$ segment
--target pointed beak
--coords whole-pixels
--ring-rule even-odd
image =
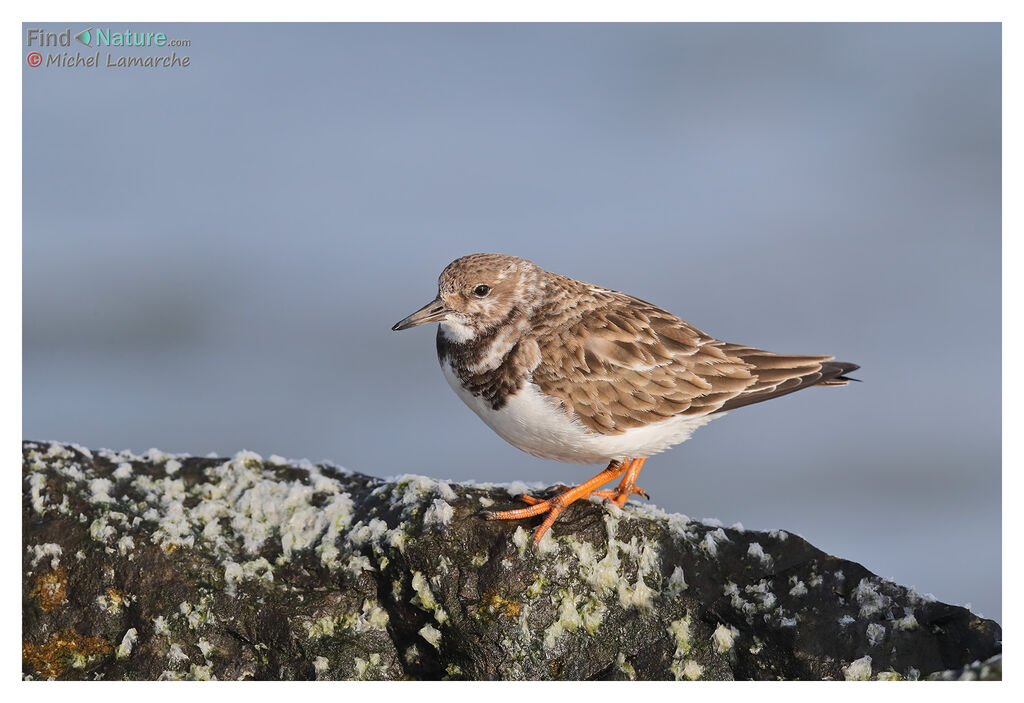
[[[395,324],[392,328],[393,332],[406,329],[427,323],[441,321],[451,311],[443,302],[439,297],[435,299],[407,317]]]

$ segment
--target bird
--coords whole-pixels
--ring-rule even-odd
[[[582,498],[600,497],[622,508],[632,495],[648,496],[637,484],[637,476],[648,458],[688,439],[696,429],[732,410],[814,386],[841,386],[855,380],[846,375],[860,367],[825,355],[787,355],[720,341],[663,309],[628,294],[549,272],[528,260],[507,254],[479,253],[455,259],[440,273],[436,298],[391,327],[397,331],[437,321],[436,350],[444,375],[458,397],[504,440],[530,455],[572,464],[607,464],[605,469],[587,481],[544,500],[526,493],[518,497],[527,507],[483,513],[488,520],[515,520],[546,514],[532,536],[537,544],[569,505]],[[600,490],[602,485],[622,477],[616,489]]]

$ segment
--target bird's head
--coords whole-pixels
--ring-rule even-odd
[[[528,314],[537,301],[538,281],[542,272],[534,263],[518,257],[500,254],[472,254],[455,260],[446,267],[439,277],[437,297],[417,311],[395,324],[391,329],[400,330],[431,322],[440,322],[445,335],[455,342],[464,342],[474,338],[507,320],[516,312]]]

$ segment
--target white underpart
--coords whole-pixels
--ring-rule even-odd
[[[452,366],[447,361],[441,365],[446,378],[458,396],[497,434],[514,446],[534,456],[578,464],[602,464],[614,459],[645,457],[661,452],[689,438],[693,431],[725,413],[695,417],[679,416],[626,431],[616,435],[605,435],[594,432],[577,420],[571,419],[562,409],[558,401],[544,395],[535,384],[529,382],[499,410],[494,410],[488,401],[465,390]]]
[[[475,337],[475,332],[469,327],[451,319],[445,319],[440,324],[440,328],[445,337],[454,343],[465,343]]]

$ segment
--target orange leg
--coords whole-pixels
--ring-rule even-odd
[[[630,460],[628,468],[619,485],[615,490],[603,491],[593,491],[591,495],[605,498],[610,500],[620,507],[626,503],[631,495],[636,494],[648,499],[648,496],[644,490],[636,486],[636,482],[638,475],[646,460],[645,457]]]
[[[534,543],[538,543],[560,514],[572,503],[579,499],[588,497],[600,486],[631,470],[635,460],[627,460],[622,462],[612,461],[606,469],[586,482],[563,492],[547,500],[540,500],[528,495],[519,497],[531,507],[504,511],[496,511],[485,514],[485,519],[494,520],[521,519],[548,512],[547,517],[536,530],[533,537]],[[630,494],[635,483],[635,473],[630,483]],[[641,466],[644,460],[639,460]],[[637,466],[636,472],[640,472]]]

